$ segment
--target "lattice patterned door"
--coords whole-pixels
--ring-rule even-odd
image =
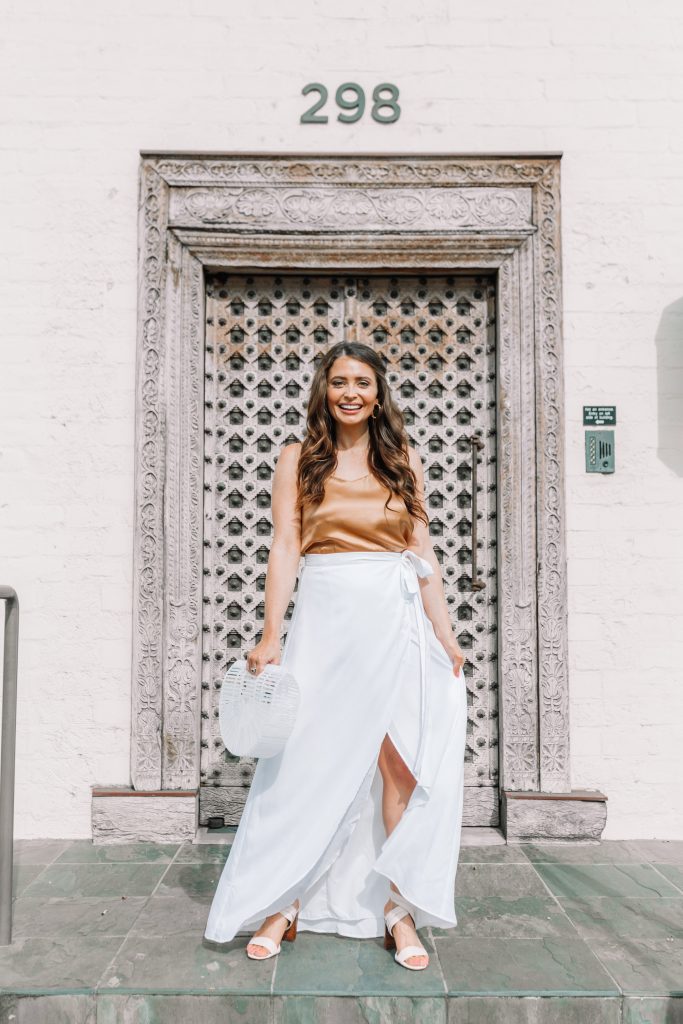
[[[441,276],[252,275],[217,273],[207,277],[205,414],[203,650],[200,824],[215,814],[230,824],[238,823],[256,762],[227,754],[218,731],[218,704],[221,682],[228,667],[259,640],[263,622],[265,575],[272,530],[270,487],[275,462],[281,445],[303,439],[305,401],[318,353],[345,337],[373,345],[388,361],[388,380],[403,409],[410,438],[423,459],[434,550],[441,565],[451,618],[465,654],[469,709],[464,825],[489,825],[498,823],[498,725],[496,593],[496,428],[495,281],[487,276]],[[283,626],[283,641],[296,599],[295,593]]]

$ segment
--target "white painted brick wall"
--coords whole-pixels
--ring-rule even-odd
[[[349,0],[340,7],[314,0],[255,0],[245,5],[206,0],[119,0],[118,4],[9,0],[4,4],[0,120],[0,302],[2,310],[2,380],[0,396],[0,577],[22,595],[16,811],[16,836],[90,836],[90,785],[129,782],[137,176],[139,149],[271,151],[501,152],[563,151],[563,229],[570,666],[573,786],[602,789],[609,797],[606,838],[683,838],[682,756],[683,682],[683,287],[680,256],[683,233],[683,10],[677,0],[557,0],[543,6],[535,0],[491,0],[484,8],[441,0]],[[299,92],[308,80],[360,82],[369,93],[380,80],[399,83],[403,113],[396,125],[340,125],[332,115],[327,126],[298,125],[308,101]],[[617,474],[605,477],[584,474],[582,404],[617,404]]]

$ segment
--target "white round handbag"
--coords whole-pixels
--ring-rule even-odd
[[[229,752],[235,756],[270,757],[281,752],[293,728],[300,699],[299,687],[293,674],[280,665],[267,664],[258,676],[248,672],[246,658],[234,662],[227,671],[223,680],[219,704],[219,726],[222,739]]]

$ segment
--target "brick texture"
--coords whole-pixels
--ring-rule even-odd
[[[683,8],[674,0],[536,3],[493,0],[484,8],[438,0],[349,1],[337,9],[313,0],[254,0],[246,5],[180,0],[120,1],[114,5],[8,0],[4,7],[0,149],[0,286],[2,366],[0,386],[0,578],[21,594],[21,629],[16,811],[16,837],[90,836],[90,785],[129,783],[137,172],[140,149],[340,152],[563,152],[562,168],[570,663],[573,785],[609,794],[606,838],[683,838],[681,719],[683,715],[683,290],[681,275],[683,147]],[[380,81],[399,84],[403,113],[395,125],[340,124],[330,102],[327,126],[299,125],[300,114],[311,104],[300,88],[311,79],[335,87],[353,79],[370,91]],[[602,477],[584,474],[582,404],[617,404],[616,474]]]

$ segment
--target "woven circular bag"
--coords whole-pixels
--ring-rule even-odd
[[[299,704],[300,694],[297,682],[293,674],[281,666],[274,664],[267,664],[258,676],[248,672],[246,659],[241,659],[232,664],[224,676],[219,703],[219,726],[222,739],[229,752],[235,756],[271,757],[282,750],[293,728]]]

